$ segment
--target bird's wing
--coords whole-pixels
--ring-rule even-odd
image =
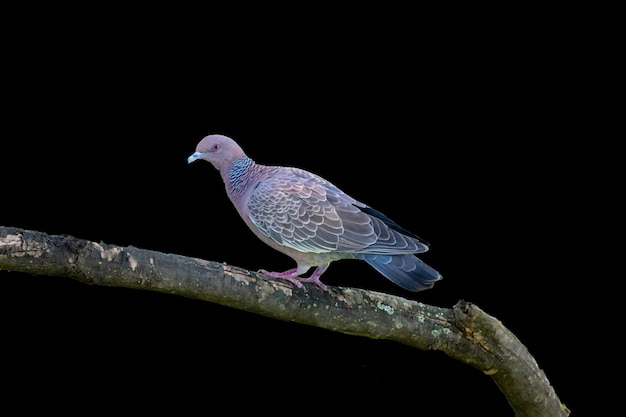
[[[359,253],[368,254],[387,255],[412,253],[414,254],[429,251],[429,243],[423,239],[397,224],[380,212],[368,206],[364,206],[360,209],[369,216],[371,220],[377,240],[374,244],[365,249]]]
[[[337,187],[320,177],[307,171],[296,168],[280,168],[275,170],[256,186],[248,201],[249,217],[261,233],[279,244],[304,252],[313,253],[321,253],[336,252],[382,254],[415,253],[426,251],[428,247],[420,242],[417,237],[402,229],[383,215],[344,193]]]

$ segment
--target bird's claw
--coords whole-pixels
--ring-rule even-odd
[[[262,269],[258,270],[258,273],[269,276],[270,277],[288,280],[289,282],[293,283],[296,287],[301,288],[303,287],[303,283],[312,283],[318,286],[321,290],[325,291],[329,291],[328,287],[320,281],[319,277],[324,271],[327,268],[325,267],[321,269],[319,267],[310,277],[306,278],[301,277],[297,275],[297,269],[293,269],[283,272],[272,272]]]
[[[320,281],[318,277],[311,277],[309,278],[299,278],[300,282],[306,282],[313,283],[317,286],[323,291],[329,291],[328,287]]]
[[[283,273],[272,272],[262,269],[261,269],[256,272],[273,278],[283,279],[287,280],[292,283],[298,288],[302,288],[303,286],[302,282],[297,278],[292,277],[287,275],[283,275]]]

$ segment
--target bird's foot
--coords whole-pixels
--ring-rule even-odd
[[[329,291],[327,286],[320,281],[320,276],[325,272],[329,265],[319,265],[315,270],[310,276],[309,278],[299,278],[301,282],[308,282],[315,283],[318,287],[324,291]]]
[[[300,278],[296,275],[297,269],[294,268],[290,270],[282,272],[272,272],[261,269],[257,272],[274,278],[278,278],[287,280],[295,285],[300,288],[304,285],[300,282]]]
[[[295,285],[299,288],[302,288],[303,284],[301,283],[315,283],[318,287],[324,291],[328,291],[328,287],[320,281],[319,277],[326,268],[322,268],[324,269],[317,268],[311,276],[307,278],[299,277],[301,276],[296,275],[298,270],[296,268],[281,272],[273,272],[262,269],[257,272],[274,278],[284,279],[287,280]]]
[[[301,283],[305,282],[312,283],[316,284],[321,290],[325,291],[329,291],[327,286],[320,281],[319,277],[313,276],[312,276],[308,278],[303,278],[299,277],[297,278]]]

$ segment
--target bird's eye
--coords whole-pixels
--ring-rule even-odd
[[[213,151],[214,152],[219,150],[220,149],[220,145],[218,144],[214,144],[211,149],[211,151]]]

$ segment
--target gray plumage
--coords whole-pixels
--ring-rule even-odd
[[[366,262],[391,281],[408,291],[421,291],[432,287],[442,276],[414,255],[429,250],[428,243],[414,234],[399,226],[381,213],[351,197],[331,183],[317,175],[299,168],[261,165],[249,158],[235,141],[223,135],[208,135],[199,142],[194,153],[188,159],[188,163],[201,159],[210,162],[221,174],[228,196],[248,227],[265,243],[295,260],[298,267],[282,272],[258,271],[272,277],[286,279],[301,288],[303,282],[311,282],[326,290],[326,286],[319,280],[332,261],[343,259],[360,259]],[[312,268],[316,268],[308,278],[302,277]]]

